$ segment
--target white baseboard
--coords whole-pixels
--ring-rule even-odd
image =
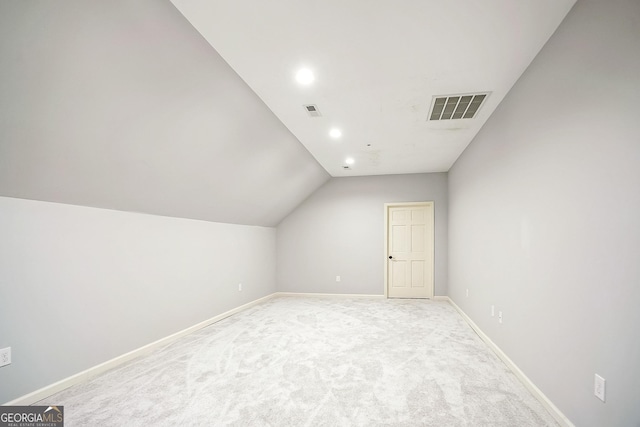
[[[86,381],[104,372],[131,360],[149,353],[182,337],[270,299],[276,297],[298,296],[307,297],[329,297],[385,299],[385,295],[348,294],[313,293],[276,292],[240,306],[173,334],[110,360],[35,391],[8,402],[2,405],[30,405],[81,382]],[[433,301],[447,301],[455,308],[480,337],[523,383],[527,388],[545,407],[562,427],[575,427],[567,417],[555,406],[484,332],[448,296],[434,296]]]
[[[5,403],[1,406],[22,405],[30,405],[72,386],[90,379],[131,360],[147,354],[182,337],[226,318],[232,315],[275,297],[282,296],[340,297],[363,298],[384,298],[384,295],[342,294],[276,292],[235,308],[168,336],[95,366],[37,390]]]
[[[372,294],[348,294],[326,293],[315,293],[293,292],[276,292],[273,296],[289,296],[312,297],[333,297],[356,298],[385,299],[388,297],[383,294],[378,295]],[[433,296],[432,299],[434,301],[445,301],[449,302],[450,300],[448,296]]]
[[[333,297],[356,298],[385,299],[386,297],[383,295],[355,294],[345,294],[323,293],[307,293],[285,292],[277,292],[273,295],[278,296],[288,296],[311,297],[328,297],[335,298]]]
[[[182,337],[226,318],[241,311],[245,310],[270,299],[277,295],[277,293],[273,293],[230,310],[173,334],[134,350],[100,364],[35,391],[3,404],[2,406],[19,405],[30,405],[61,391],[74,385],[88,380],[106,371],[114,368],[124,363],[141,356],[145,355]]]
[[[541,403],[562,427],[576,427],[546,396],[519,368],[473,321],[455,302],[448,297],[438,297],[439,300],[446,300],[453,306],[476,333],[507,366],[523,384]]]

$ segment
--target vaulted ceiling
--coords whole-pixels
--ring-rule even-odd
[[[480,0],[472,2],[378,1],[361,2],[280,0],[272,2],[249,0],[117,0],[91,3],[82,0],[0,2],[0,196],[7,196],[230,223],[273,226],[328,179],[335,176],[447,171],[566,15],[575,0]],[[490,92],[474,119],[427,121],[433,96]],[[299,85],[294,78],[300,67],[308,67],[316,79],[309,85]],[[315,103],[322,115],[312,119],[302,106]],[[334,126],[342,131],[341,137],[333,140],[328,133]],[[343,169],[348,156],[354,160],[349,169]]]
[[[219,222],[269,226],[275,225],[330,176],[271,111],[168,1],[149,0],[0,2],[0,188],[0,195]]]
[[[171,0],[175,5],[238,74],[258,95],[332,176],[392,174],[447,171],[469,143],[567,14],[575,0],[477,0],[473,1],[391,0],[352,1],[336,0],[311,1],[289,0],[267,1],[245,0]],[[488,91],[489,95],[474,119],[428,120],[433,96],[479,93]],[[316,79],[308,85],[299,85],[293,77],[300,68],[308,68]],[[323,116],[311,118],[302,106],[315,104]],[[341,138],[334,139],[328,133],[334,128],[342,130]],[[347,158],[354,160],[349,169],[343,169]]]

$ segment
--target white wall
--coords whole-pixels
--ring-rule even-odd
[[[0,348],[12,346],[13,364],[0,368],[0,403],[6,402],[176,332],[275,291],[275,228],[223,224],[0,197]],[[238,283],[243,283],[243,292],[238,292]]]
[[[340,178],[333,178],[312,195],[277,226],[277,285],[279,291],[323,293],[384,294],[384,264],[386,260],[384,249],[384,203],[397,202],[435,201],[435,295],[447,295],[447,175],[443,173],[430,174],[392,175]],[[339,283],[334,280],[338,274],[342,278]]]
[[[640,237],[640,1],[612,1],[580,0],[449,173],[449,295],[577,426],[640,426]],[[603,403],[593,396],[594,372],[607,379],[607,402]],[[504,324],[489,316],[491,303],[504,312]]]

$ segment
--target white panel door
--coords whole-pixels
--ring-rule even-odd
[[[387,205],[387,296],[391,298],[433,298],[434,238],[434,215],[433,202],[426,203]]]

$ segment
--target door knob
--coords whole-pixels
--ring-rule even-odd
[[[393,256],[390,256],[387,258],[392,259],[393,259]]]

